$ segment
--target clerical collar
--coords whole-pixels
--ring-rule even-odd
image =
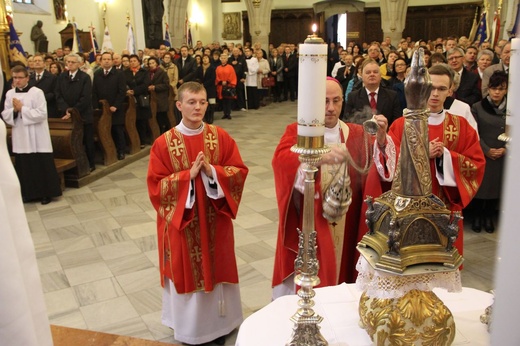
[[[429,117],[428,118],[428,124],[431,125],[439,125],[443,123],[445,118],[445,111],[443,108],[440,112],[436,112],[430,113]]]
[[[25,87],[21,88],[15,88],[15,92],[18,93],[24,93],[28,92],[28,90],[32,87],[27,84]]]
[[[340,143],[341,142],[340,129],[340,121],[338,120],[336,124],[333,128],[329,128],[325,127],[324,139],[326,144],[336,143]]]
[[[186,135],[191,136],[201,134],[204,128],[204,123],[201,123],[201,125],[199,128],[195,129],[191,129],[184,125],[183,121],[181,119],[181,121],[176,127],[176,129],[184,135]]]

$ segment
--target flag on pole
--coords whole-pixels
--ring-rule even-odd
[[[190,48],[192,45],[192,38],[190,26],[187,13],[186,12],[185,23],[185,42]]]
[[[488,39],[488,31],[486,19],[486,12],[482,12],[481,18],[479,26],[476,37],[476,40],[480,42],[478,43],[481,44]]]
[[[79,33],[76,22],[74,22],[73,24],[72,22],[74,35],[73,37],[73,41],[72,52],[77,53],[82,53],[83,51],[80,40]]]
[[[113,46],[111,40],[109,31],[108,26],[105,26],[103,42],[102,48],[102,52],[109,51],[113,51]]]
[[[126,48],[130,53],[131,54],[136,54],[135,44],[135,40],[133,30],[130,22],[128,22],[127,25],[128,29],[127,36],[126,44]]]
[[[511,38],[520,37],[520,4],[519,2],[517,9],[516,17],[511,33]]]
[[[166,23],[165,28],[165,34],[164,41],[164,45],[168,47],[171,47],[171,44],[169,32],[169,27],[168,23]]]
[[[478,20],[477,22],[479,8],[477,5],[475,12],[473,23],[470,33],[468,37],[468,41],[472,44],[474,42],[478,26]]]
[[[492,27],[491,32],[491,46],[493,49],[499,40],[500,29],[501,25],[500,18],[500,11],[495,11]]]
[[[22,62],[27,67],[27,61],[24,50],[22,46],[17,33],[14,27],[12,19],[9,15],[6,17],[8,22],[9,28],[9,56],[11,62],[18,61]]]
[[[95,57],[99,47],[98,46],[94,31],[95,28],[91,25],[89,28],[90,30],[90,39],[92,47],[92,48],[89,54],[89,62],[91,62],[91,63],[95,61]]]

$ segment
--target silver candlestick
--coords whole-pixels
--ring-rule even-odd
[[[302,229],[298,229],[299,235],[298,255],[295,261],[295,283],[301,287],[296,294],[301,298],[298,302],[299,308],[291,318],[294,323],[293,332],[290,340],[285,346],[327,346],[327,342],[321,334],[319,324],[324,319],[313,311],[315,293],[313,287],[321,283],[318,276],[319,262],[316,255],[317,245],[314,219],[315,173],[319,170],[316,166],[322,155],[330,151],[324,144],[323,137],[306,137],[298,136],[298,144],[292,147],[291,151],[299,154],[299,159],[303,164],[303,170],[305,174],[304,187],[304,199]]]

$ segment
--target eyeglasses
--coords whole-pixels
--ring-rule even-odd
[[[504,91],[508,89],[505,87],[489,87],[490,90],[497,91]]]
[[[463,58],[463,56],[453,56],[447,59],[449,61],[454,61],[456,59]]]

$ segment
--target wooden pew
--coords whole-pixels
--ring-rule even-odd
[[[62,190],[65,188],[66,182],[72,181],[76,181],[90,173],[89,165],[83,144],[83,122],[79,114],[75,109],[70,109],[71,118],[66,120],[59,118],[48,118],[49,130],[53,149],[54,163],[59,176]],[[12,138],[11,127],[7,126],[7,141],[10,153],[12,153]]]
[[[176,108],[176,103],[173,86],[170,85],[169,102],[168,117],[170,124],[172,128],[176,126],[177,125],[177,121],[174,112],[175,106]]]
[[[125,130],[127,137],[129,149],[129,153],[133,154],[137,153],[140,149],[141,144],[138,132],[136,126],[136,104],[135,97],[127,94],[126,98],[126,102],[124,103],[125,113]]]
[[[155,91],[150,91],[150,103],[151,117],[149,120],[149,125],[151,132],[151,139],[152,143],[158,138],[160,134],[160,130],[157,121],[156,117],[157,111],[157,100]]]
[[[115,145],[111,133],[112,120],[112,116],[111,112],[109,108],[109,103],[105,100],[100,100],[101,109],[94,109],[94,138],[98,143],[102,149],[104,165],[109,166],[117,161],[117,153]]]
[[[82,118],[76,109],[70,109],[71,118],[66,120],[59,118],[49,118],[48,121],[56,167],[63,183],[66,181],[77,181],[90,173],[89,164],[83,143],[83,132],[84,128]]]

